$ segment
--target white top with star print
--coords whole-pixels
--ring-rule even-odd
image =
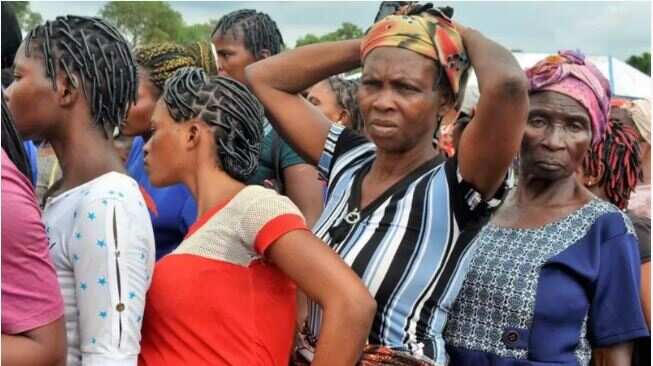
[[[136,182],[127,175],[111,172],[50,199],[44,209],[43,218],[48,236],[50,251],[56,270],[64,301],[68,348],[68,365],[136,365],[140,347],[141,326],[147,289],[149,288],[155,259],[154,237],[149,213]]]

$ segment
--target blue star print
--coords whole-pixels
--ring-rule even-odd
[[[96,243],[97,246],[101,248],[105,247],[106,246],[106,242],[103,240],[97,240]]]
[[[77,211],[74,211],[73,214],[73,218],[76,218],[77,216]]]
[[[79,261],[80,257],[76,254],[73,254],[73,260],[75,261]]]
[[[87,288],[87,284],[85,282],[81,282],[80,285],[80,289],[82,290],[86,290]]]
[[[104,276],[100,276],[102,277],[99,277],[98,282],[99,285],[104,286],[107,284],[107,281],[105,277]]]
[[[109,202],[105,199],[103,199],[102,202],[102,204],[106,206],[108,203]]]
[[[136,296],[135,292],[131,291],[130,291],[128,295],[129,299],[134,299]]]
[[[79,240],[80,238],[81,240],[81,234],[80,232],[76,232],[75,234],[75,238]]]
[[[101,311],[99,314],[99,315],[102,319],[106,319],[107,315],[107,312],[105,311]]]
[[[88,219],[92,221],[96,219],[96,214],[93,212],[89,212],[88,215]]]
[[[93,337],[92,336],[91,341],[94,345],[96,343],[96,339],[97,338]]]

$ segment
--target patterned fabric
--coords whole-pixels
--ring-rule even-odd
[[[51,256],[56,270],[64,301],[68,348],[67,365],[135,365],[140,348],[142,317],[145,304],[145,296],[150,284],[155,258],[154,238],[149,214],[137,184],[134,180],[125,175],[112,172],[51,198],[44,208],[43,217],[49,242]]]
[[[351,210],[348,203],[354,182],[362,170],[369,168],[376,155],[376,147],[365,138],[347,129],[333,125],[319,163],[320,173],[328,182],[326,207],[313,229],[314,233],[327,244],[358,274],[377,302],[377,311],[369,337],[369,343],[382,346],[439,364],[445,364],[447,360],[442,332],[451,306],[457,294],[465,274],[465,265],[461,259],[478,227],[487,215],[487,204],[473,188],[458,174],[456,160],[432,160],[408,175],[360,212],[360,220],[343,235],[341,240],[334,239],[335,233]],[[311,303],[303,345],[315,346],[320,330],[321,310],[317,304]]]
[[[602,137],[606,128],[608,117],[611,93],[609,83],[596,66],[592,63],[579,51],[559,51],[557,55],[550,56],[540,61],[532,67],[526,70],[526,74],[529,80],[529,93],[540,91],[555,91],[573,98],[586,108],[590,116],[593,129],[593,143],[598,142]]]
[[[633,292],[620,293],[629,303],[621,308],[624,312],[633,308],[635,314],[629,319],[622,317],[627,332],[616,332],[633,336],[633,330],[646,334],[641,315],[638,294],[638,277],[620,277],[639,266],[639,258],[632,254],[629,262],[623,257],[623,250],[635,254],[637,248],[632,224],[617,208],[606,202],[596,199],[566,217],[537,229],[516,229],[499,227],[491,223],[484,227],[474,241],[469,271],[450,316],[446,331],[447,345],[455,350],[451,358],[459,364],[472,364],[470,360],[491,360],[488,356],[474,356],[474,352],[491,354],[498,359],[536,360],[553,365],[588,365],[592,353],[587,329],[592,327],[595,339],[603,339],[605,331],[614,329],[614,319],[602,318],[594,298],[587,306],[574,294],[575,284],[560,280],[559,270],[589,277],[577,280],[600,287],[596,289],[578,288],[578,294],[595,293],[607,297],[607,301],[617,301],[603,293],[599,270],[609,272],[609,281],[625,288],[632,284]],[[606,254],[609,258],[597,265],[582,262],[598,258],[598,251],[615,250],[622,255]],[[592,226],[600,220],[612,220],[611,230],[604,230]],[[607,233],[608,241],[624,238],[628,241],[602,244],[596,242]],[[524,363],[495,360],[497,365],[532,365]],[[564,364],[561,359],[572,349],[574,360]],[[608,312],[617,305],[602,302],[603,310]],[[542,302],[547,300],[559,308],[552,311]],[[557,319],[560,312],[569,319]],[[615,267],[611,267],[610,261],[619,261]],[[593,325],[598,323],[601,327],[601,333]],[[547,339],[537,338],[548,333]],[[617,269],[626,266],[625,273]],[[538,351],[546,355],[532,355]],[[549,346],[541,347],[545,341]]]
[[[431,13],[425,12],[418,15],[391,15],[376,23],[369,29],[361,44],[361,57],[362,61],[374,49],[380,47],[396,47],[410,50],[437,61],[444,69],[455,96],[457,96],[465,84],[467,72],[470,65],[468,57],[465,51],[462,39],[452,22],[444,14],[440,13],[436,16]]]

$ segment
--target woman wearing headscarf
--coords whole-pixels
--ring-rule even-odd
[[[650,130],[651,120],[651,106],[650,101],[643,99],[632,101],[613,100],[610,118],[621,123],[632,126],[638,131],[642,163],[642,168],[643,176],[632,195],[631,195],[628,208],[633,212],[639,215],[650,218],[651,199],[650,192],[651,149],[650,140],[651,134]]]
[[[375,308],[373,299],[356,275],[309,231],[300,210],[287,198],[270,189],[245,183],[257,168],[263,133],[264,110],[260,103],[242,83],[226,77],[210,77],[199,68],[179,69],[167,82],[162,97],[157,103],[152,119],[152,136],[145,147],[146,164],[152,183],[158,186],[182,183],[188,187],[198,204],[199,217],[180,246],[157,263],[148,296],[143,326],[141,365],[287,365],[294,337],[295,323],[295,284],[308,296],[325,307],[325,339],[319,345],[315,365],[351,365],[358,358],[371,324]],[[339,333],[347,329],[347,338]]]
[[[610,93],[608,82],[594,65],[578,52],[566,51],[548,57],[526,71],[529,80],[530,108],[522,143],[518,184],[473,242],[468,273],[450,316],[446,337],[452,365],[517,365],[521,366],[560,365],[588,365],[592,355],[597,365],[630,366],[632,340],[649,335],[639,299],[640,270],[638,244],[630,220],[615,206],[598,198],[585,188],[577,175],[589,147],[601,141],[607,125]]]
[[[460,261],[479,222],[483,221],[489,201],[499,191],[523,133],[528,103],[526,77],[510,52],[476,31],[453,23],[448,15],[428,5],[408,9],[409,15],[391,15],[373,25],[363,39],[310,45],[285,52],[249,66],[246,71],[248,80],[282,135],[313,164],[319,164],[320,173],[328,182],[326,207],[313,231],[350,265],[375,297],[378,308],[361,364],[444,365],[447,361],[442,331],[464,275],[464,265]],[[297,94],[327,77],[358,67],[362,61],[363,67],[358,99],[369,139],[333,123]],[[459,103],[470,64],[477,72],[481,87],[477,113],[462,134],[458,158],[447,160],[433,148],[432,141],[439,119]],[[300,349],[301,357],[310,360],[315,346],[328,334],[320,321],[322,310],[312,303]]]

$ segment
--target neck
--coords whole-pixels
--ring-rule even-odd
[[[368,175],[376,180],[392,180],[398,178],[402,178],[426,162],[436,157],[438,153],[432,146],[430,140],[427,144],[418,145],[411,149],[401,153],[387,152],[379,149]]]
[[[585,200],[590,198],[591,194],[578,180],[575,174],[569,176],[555,181],[545,180],[524,174],[520,174],[515,197],[518,205],[547,207],[576,205],[579,200]]]
[[[109,140],[105,139],[101,132],[91,125],[92,121],[84,121],[83,123],[69,124],[70,128],[64,130],[57,136],[48,138],[56,155],[62,170],[62,183],[60,189],[62,191],[68,190],[85,183],[111,171],[124,172],[124,168],[118,155]]]
[[[232,178],[225,172],[216,166],[214,162],[208,162],[201,163],[184,182],[191,192],[197,203],[198,211],[198,218],[217,205],[226,203],[240,191],[245,187],[245,184]]]

